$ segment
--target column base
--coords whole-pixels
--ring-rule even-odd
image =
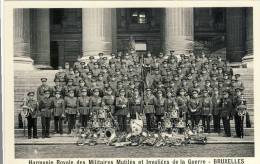
[[[254,60],[253,61],[254,57],[253,54],[249,54],[251,55],[247,55],[242,58],[242,62],[245,67],[247,68],[251,68],[251,70],[254,66],[253,62]]]
[[[48,65],[42,65],[38,64],[33,66],[37,69],[44,70],[51,70],[54,68]]]
[[[35,69],[33,65],[33,60],[29,57],[14,57],[14,70],[33,70]]]

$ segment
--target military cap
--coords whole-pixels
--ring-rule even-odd
[[[109,55],[114,56],[115,56],[115,53],[112,53]]]
[[[124,61],[122,61],[121,64],[126,64],[126,62]]]
[[[223,83],[224,82],[223,78],[219,78],[218,81],[218,83]]]
[[[27,96],[34,96],[35,94],[35,92],[33,91],[29,91],[27,94]]]
[[[87,66],[82,67],[85,69],[89,69],[89,67]]]
[[[68,69],[70,70],[68,71],[74,71],[72,67]]]
[[[102,53],[97,54],[100,56],[101,56],[105,55]]]
[[[100,77],[103,77],[103,74],[101,73],[97,75]]]
[[[65,65],[69,65],[69,62],[65,62]]]
[[[235,74],[235,77],[240,77],[240,74]]]
[[[56,78],[55,77],[54,82],[60,82],[60,79]]]
[[[166,72],[171,72],[171,70],[170,69],[166,69]]]
[[[186,90],[184,88],[180,88],[179,92],[186,92]]]
[[[84,83],[84,80],[80,79],[79,82],[80,83]]]
[[[74,91],[75,90],[71,89],[70,88],[69,93],[74,93]]]
[[[74,81],[71,77],[68,81],[69,82],[73,82]]]
[[[117,84],[122,84],[123,82],[122,81],[118,81]]]
[[[94,59],[94,56],[90,56],[89,59]]]
[[[163,64],[166,64],[168,62],[165,60],[164,59]]]
[[[47,80],[47,78],[41,78],[42,83],[43,82],[46,82]]]
[[[192,94],[198,93],[198,90],[194,90],[196,89],[192,90]]]
[[[217,56],[218,59],[222,58],[220,57],[222,56]]]
[[[162,93],[162,90],[158,89],[160,90],[157,90],[157,93]]]
[[[47,94],[45,93],[50,93],[50,91],[49,90],[45,90],[44,93]]]
[[[104,56],[103,59],[106,60],[107,58],[108,57]]]
[[[220,90],[216,87],[214,87],[213,89],[214,91],[218,91]]]
[[[228,76],[228,73],[226,72],[223,73],[224,76]]]
[[[208,93],[208,91],[209,90],[205,89],[204,88],[203,93]]]
[[[94,92],[99,92],[99,89],[98,88],[94,88],[93,91]]]
[[[159,68],[157,67],[153,70],[158,71],[159,71]]]
[[[182,78],[181,81],[187,81],[187,79],[186,78]]]
[[[179,75],[178,74],[174,74],[174,77],[179,77]]]
[[[151,91],[151,88],[146,88],[146,91]]]
[[[217,77],[217,75],[215,74],[213,74],[212,77]]]
[[[134,92],[139,92],[139,89],[138,88],[134,88]]]
[[[217,66],[217,63],[212,63],[212,66]]]
[[[112,91],[112,89],[113,88],[109,87],[105,90],[108,91]]]
[[[59,71],[61,69],[63,69],[62,66],[58,66]]]
[[[209,62],[207,61],[203,64],[205,65],[209,65]]]
[[[120,72],[120,71],[117,67],[115,70],[116,72]]]
[[[128,65],[129,69],[130,67],[133,68],[133,65]]]
[[[118,92],[123,93],[126,91],[124,89],[119,89],[121,90]]]
[[[236,87],[235,90],[236,92],[244,90],[242,88],[238,87]]]
[[[98,65],[98,62],[94,62],[94,65]]]
[[[159,54],[160,55],[164,55],[161,51]]]
[[[87,92],[87,90],[88,89],[84,88],[80,91],[83,92]]]
[[[75,73],[79,73],[79,71],[77,69],[73,72]]]
[[[224,69],[221,67],[217,67],[217,69]]]
[[[185,55],[184,54],[180,54],[180,57],[184,57]]]
[[[61,94],[61,91],[55,91],[55,94]]]
[[[80,62],[81,65],[85,65],[85,62]]]
[[[90,72],[87,72],[87,75],[92,75],[92,74],[91,70]]]
[[[191,64],[195,63],[195,60],[193,60],[192,59]]]
[[[181,67],[177,67],[177,70],[181,70],[182,68]]]
[[[170,53],[174,53],[176,51],[174,50],[170,50]]]
[[[228,90],[224,90],[223,93],[224,96],[226,93],[229,94],[229,91]]]
[[[210,82],[210,79],[206,79],[205,82]]]
[[[185,59],[189,58],[189,56],[185,55],[184,56]]]
[[[197,80],[193,80],[192,83],[195,84],[193,83],[198,83],[198,81]]]

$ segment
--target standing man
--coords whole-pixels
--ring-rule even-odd
[[[53,109],[54,121],[55,129],[55,133],[58,133],[62,135],[63,133],[63,119],[65,116],[64,99],[62,99],[60,90],[55,92],[55,97],[54,97],[52,102],[53,104]]]
[[[74,90],[69,90],[69,94],[66,98],[65,96],[65,112],[67,113],[68,117],[68,134],[71,134],[71,130],[75,128],[76,119],[77,111],[77,99],[78,98],[74,97]]]
[[[204,132],[206,133],[210,133],[210,124],[212,113],[212,102],[211,98],[208,93],[208,90],[204,89],[206,90],[203,90],[203,95],[201,99],[202,103],[202,112],[201,110],[202,118],[202,123],[204,128]]]
[[[154,121],[155,115],[155,111],[156,99],[154,95],[152,93],[150,88],[147,88],[144,96],[144,111],[146,118],[147,126],[147,130],[149,131],[153,131],[154,129],[154,125],[155,119]]]
[[[52,111],[53,106],[52,105],[52,98],[50,98],[50,92],[49,90],[45,90],[44,93],[44,97],[40,100],[39,105],[39,109],[41,113],[42,130],[42,138],[50,138],[49,133],[50,127],[50,123]]]
[[[231,137],[230,120],[232,116],[232,114],[231,116],[232,110],[233,108],[231,99],[229,97],[229,93],[228,91],[224,91],[223,94],[223,98],[221,100],[221,110],[220,114],[223,124],[226,138],[227,137]]]
[[[90,110],[92,106],[91,104],[90,97],[87,96],[87,90],[86,88],[82,88],[80,97],[78,98],[77,103],[77,109],[80,114],[82,127],[87,127],[87,122],[88,124],[90,114]]]
[[[127,128],[127,116],[129,113],[128,109],[129,110],[128,106],[129,108],[129,103],[128,98],[125,97],[125,90],[123,89],[122,88],[119,92],[119,97],[116,98],[116,110],[115,115],[117,116],[119,125],[119,130],[122,132],[126,132]]]
[[[192,92],[192,96],[190,100],[188,102],[188,106],[189,112],[191,117],[192,127],[193,128],[198,126],[201,118],[200,119],[201,111],[201,107],[202,107],[200,99],[198,97],[198,92],[197,90],[193,90]]]
[[[130,118],[133,119],[137,119],[136,117],[136,113],[139,113],[137,114],[142,115],[143,113],[143,102],[142,98],[139,93],[139,90],[136,88],[134,88],[133,92],[133,96],[131,97],[129,101],[130,111]]]
[[[220,100],[221,102],[221,97],[219,93],[219,91],[217,87],[216,86],[213,90],[212,101],[212,108],[213,120],[214,132],[216,133],[220,133],[220,113],[221,107]]]
[[[37,98],[38,102],[43,98],[45,94],[44,93],[46,90],[51,91],[51,87],[47,85],[47,78],[41,78],[41,80],[42,84],[37,88]]]
[[[156,118],[157,128],[160,128],[158,127],[159,123],[163,123],[163,119],[162,119],[166,110],[167,106],[166,105],[166,100],[163,96],[163,94],[161,90],[158,90],[157,93],[158,96],[156,100],[155,109],[155,114]],[[160,129],[156,129],[158,130]]]
[[[26,118],[27,116],[28,128],[28,139],[31,139],[32,135],[32,128],[33,130],[33,138],[37,139],[37,118],[39,110],[39,106],[37,101],[34,97],[35,94],[34,91],[31,91],[27,93],[28,99],[25,100],[22,106],[23,110],[25,110],[25,113],[27,113]]]

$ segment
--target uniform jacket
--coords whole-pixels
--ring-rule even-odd
[[[41,101],[40,99],[39,106],[39,110],[41,111],[41,115],[42,117],[46,117],[50,118],[52,114],[53,103],[52,102],[52,98],[43,97]]]
[[[32,118],[37,118],[37,117],[39,114],[39,105],[36,99],[31,100],[27,99],[29,100],[25,100],[22,105],[24,107],[28,107],[30,108],[26,110],[28,110],[28,114],[31,115]]]
[[[129,111],[128,112],[129,103],[128,99],[125,97],[117,97],[116,100],[116,108],[115,115],[127,115]]]
[[[201,110],[202,106],[200,98],[192,98],[188,101],[188,105],[189,113],[192,115],[201,115]]]
[[[88,115],[90,114],[90,110],[92,106],[90,99],[90,97],[86,96],[80,96],[77,101],[77,108],[78,112],[82,115]]]
[[[46,85],[40,85],[37,89],[37,100],[40,101],[44,96],[44,91],[48,90],[48,91],[52,92],[52,90],[50,86]]]
[[[232,116],[232,112],[233,108],[232,110],[233,107],[231,99],[227,98],[226,100],[226,98],[222,98],[221,101],[221,109],[220,116],[223,117],[228,117]]]
[[[90,102],[92,106],[90,110],[90,112],[94,112],[94,113],[98,112],[101,108],[102,104],[102,98],[98,96],[99,97],[95,96],[93,96],[90,98]]]
[[[212,101],[211,97],[207,96],[208,97],[202,97],[201,100],[202,106],[201,115],[207,116],[212,114]]]
[[[221,97],[218,95],[217,97],[213,95],[212,98],[212,114],[215,115],[220,115],[221,107]]]
[[[112,114],[115,112],[115,96],[113,95],[107,95],[105,96],[104,96],[102,100],[106,106],[108,106]]]
[[[187,112],[188,110],[188,100],[186,96],[178,96],[176,100],[178,107],[181,113],[182,112]]]
[[[65,106],[64,99],[60,98],[58,100],[55,96],[52,100],[53,110],[53,115],[55,116],[59,116],[59,117],[63,114],[65,114]]]
[[[155,96],[151,94],[152,95],[147,96],[149,95],[144,95],[144,113],[155,113],[155,108],[156,100]]]
[[[130,110],[130,114],[133,115],[137,113],[135,112],[139,113],[143,113],[143,100],[141,96],[134,97],[134,95],[131,99],[130,97],[129,104]]]
[[[75,97],[71,97],[67,96],[66,98],[65,96],[65,112],[69,114],[77,114],[77,98]]]

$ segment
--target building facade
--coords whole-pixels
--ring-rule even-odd
[[[161,51],[168,54],[170,50],[174,50],[178,53],[186,53],[190,50],[194,50],[195,55],[200,54],[201,50],[206,51],[209,56],[220,55],[232,63],[241,62],[245,63],[253,61],[253,8],[117,8],[89,8],[87,9],[14,9],[14,56],[15,68],[29,70],[37,68],[42,69],[57,69],[58,66],[63,66],[65,62],[71,62],[87,59],[91,56],[96,56],[100,51],[109,56],[110,53],[119,51],[126,52],[129,44],[129,39],[133,38],[135,42],[137,50],[141,52],[147,50],[151,51],[155,56]]]

